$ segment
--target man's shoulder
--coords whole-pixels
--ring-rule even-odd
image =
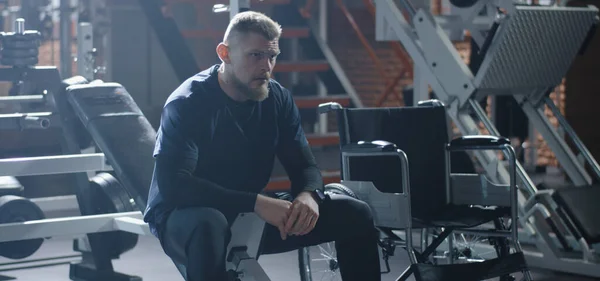
[[[208,92],[211,85],[215,83],[216,76],[216,72],[217,64],[187,79],[176,88],[169,96],[166,101],[165,105],[173,101],[177,100],[193,98],[201,96]]]

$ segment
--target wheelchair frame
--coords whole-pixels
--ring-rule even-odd
[[[467,136],[449,141],[445,147],[446,173],[446,193],[447,203],[459,202],[464,204],[479,205],[491,205],[499,207],[510,207],[511,231],[501,230],[496,231],[453,228],[447,228],[420,254],[414,248],[412,235],[413,228],[411,206],[409,171],[410,167],[409,160],[405,152],[395,144],[385,140],[369,141],[360,141],[356,143],[340,144],[342,168],[342,184],[352,190],[359,198],[367,203],[372,209],[376,227],[381,228],[401,229],[405,231],[405,245],[411,264],[397,280],[406,280],[414,271],[414,266],[425,261],[452,232],[459,232],[463,231],[486,236],[511,238],[514,249],[522,255],[522,251],[518,238],[518,204],[516,180],[516,156],[513,148],[507,139],[491,136]],[[510,181],[509,185],[496,185],[488,181],[484,175],[460,174],[452,174],[450,170],[450,152],[470,150],[500,150],[507,153],[509,160]],[[400,193],[381,192],[372,182],[364,181],[352,181],[350,172],[349,159],[353,157],[380,157],[383,156],[395,156],[400,159],[402,180]],[[346,111],[339,103],[330,102],[319,105],[319,114],[335,111],[338,115],[338,126],[342,126],[339,134],[345,134],[345,139],[349,139]],[[444,106],[438,100],[421,101],[418,106]],[[484,196],[483,191],[489,184],[494,192],[491,196]],[[522,270],[525,280],[531,280],[530,272],[526,269]],[[452,240],[449,238],[449,247],[452,248]],[[454,263],[451,256],[448,263]]]

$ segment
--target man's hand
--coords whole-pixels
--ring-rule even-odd
[[[301,192],[294,200],[289,210],[287,221],[285,225],[285,232],[294,235],[305,235],[313,230],[319,217],[319,207],[316,201],[310,192]]]
[[[285,230],[285,225],[288,219],[289,211],[292,203],[288,201],[272,198],[258,194],[255,205],[255,213],[261,218],[268,223],[278,228],[280,232],[282,240],[285,240],[287,237],[287,233]]]

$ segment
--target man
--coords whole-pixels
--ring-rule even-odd
[[[346,281],[380,281],[377,234],[368,205],[347,196],[322,197],[323,181],[301,126],[299,112],[289,91],[270,78],[279,52],[278,41],[281,34],[281,27],[265,15],[254,12],[243,12],[234,17],[226,31],[224,41],[215,49],[222,62],[190,78],[175,90],[167,100],[163,111],[154,154],[156,161],[145,217],[153,232],[159,239],[166,254],[176,262],[186,266],[188,281],[210,281],[225,280],[225,262],[226,248],[231,237],[230,227],[239,212],[254,212],[267,223],[261,249],[262,254],[279,253],[335,240],[342,278]],[[293,202],[272,198],[259,194],[268,182],[273,168],[275,155],[282,162],[292,183]]]

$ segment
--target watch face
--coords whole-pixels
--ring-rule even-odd
[[[315,192],[320,201],[321,201],[325,200],[326,196],[325,195],[322,191],[317,189],[316,191],[315,189]]]

